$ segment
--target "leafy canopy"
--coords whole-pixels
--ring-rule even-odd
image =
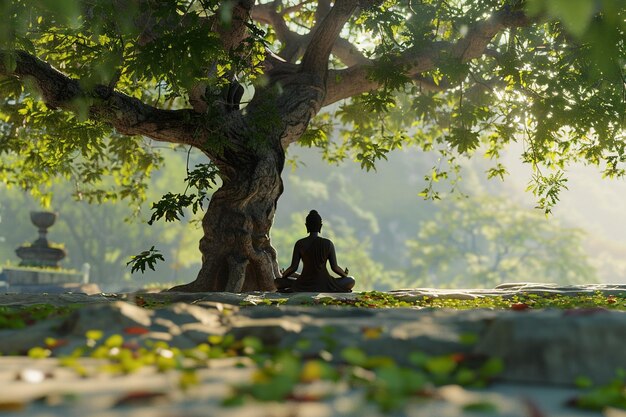
[[[216,59],[221,72],[235,64],[221,50],[212,31],[201,22],[201,17],[216,12],[217,2],[200,2],[168,1],[157,4],[153,2],[84,2],[72,0],[50,1],[18,1],[0,4],[0,14],[7,17],[8,23],[0,33],[0,47],[6,51],[23,50],[40,57],[80,83],[87,90],[98,85],[110,86],[144,102],[162,108],[181,108],[186,106],[186,93],[193,83],[206,76],[208,65]],[[50,181],[60,178],[76,183],[76,197],[99,201],[118,198],[145,198],[145,179],[161,161],[157,147],[145,137],[131,140],[89,116],[89,98],[76,104],[75,112],[58,110],[43,104],[37,90],[13,77],[4,77],[0,82],[0,130],[1,138],[0,147],[3,163],[0,175],[5,182],[43,195]],[[13,54],[4,55],[6,65],[10,68]],[[182,16],[185,22],[184,28],[175,24]],[[225,80],[211,80],[217,85]]]
[[[524,143],[523,160],[532,165],[534,173],[529,189],[538,196],[538,205],[548,213],[557,200],[559,191],[566,187],[565,169],[568,163],[579,161],[602,166],[605,177],[624,176],[624,135],[626,52],[626,9],[616,1],[588,2],[578,9],[581,2],[553,1],[523,1],[522,6],[531,19],[529,26],[505,30],[496,35],[480,58],[464,63],[446,57],[449,51],[442,51],[441,65],[421,75],[421,83],[408,83],[397,63],[402,51],[454,41],[468,32],[487,11],[498,7],[502,2],[420,2],[408,16],[399,9],[391,8],[383,13],[371,13],[356,30],[377,33],[381,40],[369,53],[384,57],[373,69],[372,76],[383,80],[383,87],[342,104],[336,113],[343,125],[340,129],[343,140],[339,143],[329,140],[330,135],[317,134],[309,143],[322,146],[329,160],[341,160],[352,154],[367,169],[373,168],[375,159],[384,158],[387,151],[410,144],[419,146],[426,151],[434,150],[440,153],[442,162],[425,177],[429,185],[421,192],[425,197],[439,198],[432,183],[457,176],[459,155],[472,156],[479,147],[495,163],[487,173],[489,177],[503,177],[507,170],[498,160],[501,150],[510,142]],[[318,118],[319,127],[329,127],[329,119]]]
[[[321,148],[325,158],[334,163],[352,157],[368,170],[391,150],[410,145],[440,152],[442,162],[426,176],[429,184],[455,175],[458,155],[471,155],[481,148],[495,163],[487,175],[501,178],[507,171],[497,160],[502,148],[512,140],[524,143],[523,159],[534,167],[534,177],[529,188],[538,195],[539,206],[550,212],[567,180],[563,173],[568,162],[581,161],[601,165],[606,177],[623,176],[626,55],[626,11],[621,0],[567,0],[391,1],[376,2],[353,16],[341,33],[342,40],[355,48],[350,59],[337,47],[330,60],[331,71],[364,64],[371,90],[358,90],[353,97],[335,104],[314,120],[299,143]],[[281,20],[253,19],[245,24],[250,35],[230,46],[219,37],[215,22],[224,27],[232,26],[235,3],[206,0],[131,1],[19,0],[1,3],[0,49],[6,74],[15,66],[18,50],[37,56],[78,81],[85,91],[104,85],[161,109],[189,108],[193,89],[200,84],[207,86],[206,95],[215,95],[235,75],[253,94],[269,82],[263,62],[269,49],[298,64],[310,28],[314,26],[327,2],[259,2],[254,8],[278,7],[273,13]],[[76,196],[98,201],[120,197],[143,198],[146,177],[160,162],[156,145],[145,137],[131,140],[92,116],[89,96],[73,103],[69,112],[44,105],[34,87],[10,75],[0,78],[0,177],[6,182],[45,196],[48,183],[59,178],[76,183]],[[465,40],[480,40],[476,33],[492,24],[495,18],[510,12],[525,13],[526,23],[508,26],[503,23],[483,48]],[[170,206],[165,202],[154,217],[176,218],[178,204],[201,205],[200,193]],[[340,72],[330,72],[329,83],[343,83]],[[425,197],[439,198],[430,185],[421,192]],[[433,61],[421,71],[419,62]]]

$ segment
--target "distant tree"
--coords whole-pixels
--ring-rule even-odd
[[[75,182],[77,197],[96,200],[144,196],[145,176],[160,162],[150,139],[199,149],[212,162],[187,171],[191,189],[182,194],[169,193],[155,205],[154,218],[176,219],[185,205],[199,210],[206,188],[222,182],[210,201],[203,220],[202,267],[195,281],[177,290],[273,290],[279,267],[269,237],[276,206],[283,189],[281,176],[287,147],[292,143],[321,147],[329,161],[353,156],[368,170],[391,149],[411,144],[440,151],[447,159],[474,151],[482,140],[488,145],[488,155],[497,159],[500,148],[514,139],[526,142],[524,157],[536,170],[533,189],[546,211],[554,204],[565,180],[560,169],[572,159],[606,164],[607,175],[623,175],[624,143],[624,104],[625,10],[622,0],[528,0],[440,1],[327,0],[309,1],[128,0],[124,1],[63,0],[55,1],[18,0],[0,3],[0,72],[2,93],[0,107],[0,173],[4,181],[45,195],[46,184],[55,176]],[[344,124],[343,142],[329,141],[332,119],[319,111],[326,107]],[[488,175],[502,176],[506,169],[497,163]],[[433,181],[449,174],[437,168],[430,174]],[[427,187],[422,194],[438,197]]]
[[[413,267],[407,273],[421,285],[430,285],[454,287],[463,286],[469,287],[495,285],[509,281],[551,282],[565,284],[597,282],[595,270],[589,262],[582,246],[584,234],[581,230],[563,227],[539,213],[521,208],[503,199],[491,197],[482,198],[450,199],[439,203],[439,209],[432,220],[425,221],[421,224],[417,239],[406,241]]]
[[[2,223],[3,208],[2,204],[0,204],[0,223]],[[3,243],[5,241],[5,237],[1,235],[0,236],[0,243]]]

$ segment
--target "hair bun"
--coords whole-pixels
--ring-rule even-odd
[[[307,231],[312,232],[320,232],[322,224],[322,219],[318,212],[315,210],[311,210],[307,216],[305,222],[306,227],[307,225]]]

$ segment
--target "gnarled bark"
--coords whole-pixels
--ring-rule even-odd
[[[238,154],[239,164],[225,180],[222,186],[213,196],[202,222],[204,236],[200,242],[200,249],[203,257],[202,267],[196,280],[192,283],[172,288],[171,291],[224,291],[235,292],[259,290],[266,291],[275,291],[274,279],[280,275],[276,258],[276,252],[271,245],[269,236],[275,212],[277,201],[283,190],[281,175],[284,162],[284,151],[278,146],[263,153],[263,157],[256,152]]]
[[[270,230],[273,222],[277,201],[284,190],[281,175],[285,158],[284,144],[290,142],[302,134],[310,119],[319,109],[323,100],[322,81],[314,75],[288,72],[273,73],[272,83],[280,83],[285,92],[278,95],[269,92],[262,94],[248,106],[246,116],[233,115],[224,132],[231,145],[221,155],[211,155],[212,159],[220,168],[223,185],[213,195],[203,220],[204,236],[199,244],[203,259],[202,268],[194,282],[172,288],[171,291],[227,291],[231,292],[254,291],[275,291],[274,279],[280,277],[275,251],[270,242]],[[258,135],[263,135],[259,144]]]

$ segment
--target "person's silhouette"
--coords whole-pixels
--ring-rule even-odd
[[[322,219],[316,210],[311,210],[307,216],[305,224],[310,235],[297,241],[294,247],[291,265],[283,272],[281,278],[276,279],[275,283],[279,291],[310,292],[350,292],[355,284],[355,279],[347,274],[348,270],[344,270],[337,265],[335,249],[332,241],[319,236],[322,226]],[[335,278],[328,273],[326,266],[328,260],[332,270],[341,277]],[[301,275],[296,273],[301,259],[303,263],[303,267]],[[297,279],[288,278],[293,276]]]

